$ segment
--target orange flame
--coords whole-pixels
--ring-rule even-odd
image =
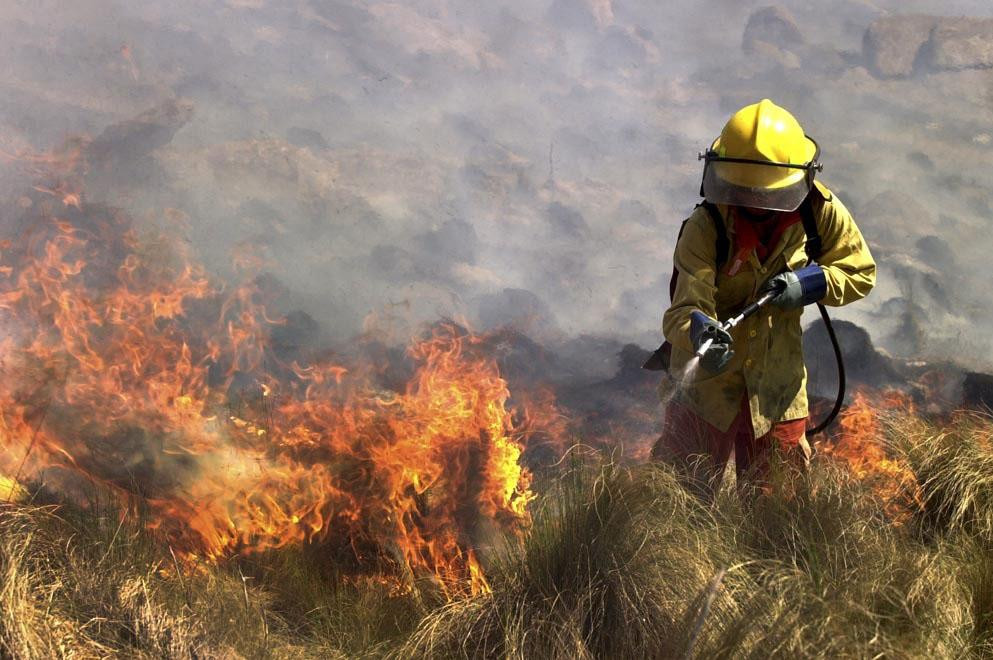
[[[843,461],[857,478],[870,484],[876,494],[885,502],[886,510],[894,522],[900,523],[906,521],[912,511],[923,506],[922,493],[914,475],[908,465],[887,455],[884,443],[884,429],[879,415],[895,411],[914,415],[914,403],[904,394],[895,390],[885,390],[871,394],[864,391],[855,392],[852,403],[841,414],[839,422],[840,430],[835,437],[833,443],[822,446],[822,451],[827,455]]]
[[[160,237],[153,251],[140,244],[123,214],[90,205],[80,196],[64,199],[59,218],[45,214],[53,207],[35,203],[26,210],[26,232],[4,243],[0,258],[0,323],[3,327],[0,397],[0,472],[63,482],[66,489],[88,482],[117,495],[125,504],[144,503],[151,527],[187,557],[215,558],[317,541],[349,554],[357,566],[387,567],[403,576],[434,575],[449,592],[467,583],[474,593],[488,588],[475,550],[492,528],[517,531],[527,523],[530,476],[520,463],[527,428],[508,404],[509,390],[494,361],[481,347],[483,339],[449,324],[436,327],[428,338],[413,342],[407,356],[417,368],[403,392],[378,385],[382,365],[330,363],[281,364],[267,343],[271,329],[284,321],[267,317],[262,290],[249,284],[225,293],[177,247]]]

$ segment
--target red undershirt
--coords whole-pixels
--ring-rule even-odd
[[[763,263],[769,254],[779,241],[786,229],[802,220],[799,212],[776,212],[766,219],[760,220],[752,220],[744,214],[732,209],[736,219],[735,225],[736,233],[735,258],[731,260],[730,274],[735,274],[742,264],[747,261],[750,253],[754,250],[759,262]]]

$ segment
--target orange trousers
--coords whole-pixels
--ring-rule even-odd
[[[760,484],[765,483],[769,475],[770,457],[777,452],[787,465],[804,470],[809,462],[812,450],[806,438],[806,418],[775,423],[767,434],[755,438],[747,396],[743,397],[740,410],[727,431],[721,431],[704,420],[686,406],[675,401],[668,403],[662,435],[653,447],[652,458],[672,464],[683,477],[689,480],[693,491],[703,490],[711,495],[716,491],[730,459],[734,456],[736,476],[739,484],[750,481]]]

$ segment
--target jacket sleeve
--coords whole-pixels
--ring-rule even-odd
[[[845,305],[865,297],[874,286],[876,279],[876,264],[862,235],[849,212],[835,195],[824,202],[819,221],[819,230],[822,242],[822,253],[818,262],[825,272],[827,291],[821,302],[830,306]]]
[[[715,293],[716,231],[711,222],[702,222],[699,209],[686,222],[674,252],[674,265],[678,275],[671,304],[663,316],[663,334],[672,345],[688,352],[693,352],[689,337],[690,313],[694,310],[699,310],[712,318],[716,317]]]

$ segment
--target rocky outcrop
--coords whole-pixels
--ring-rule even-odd
[[[966,407],[993,410],[993,375],[975,372],[969,372],[965,374],[962,388],[963,390],[962,395],[963,403]]]
[[[747,56],[743,62],[745,71],[770,73],[775,75],[784,70],[802,71],[808,76],[821,75],[836,76],[852,66],[853,54],[840,51],[831,44],[811,42],[800,29],[800,25],[790,10],[780,5],[761,7],[750,14],[742,36],[742,52]]]
[[[781,6],[768,6],[757,10],[750,15],[743,34],[742,48],[747,53],[764,51],[770,46],[780,50],[790,50],[805,44],[805,40],[793,15],[785,8]]]
[[[868,332],[854,323],[836,319],[833,323],[845,363],[848,386],[853,389],[863,385],[874,388],[903,383],[905,379],[899,372],[891,359],[876,349]],[[810,393],[815,396],[832,397],[837,391],[837,367],[836,360],[827,330],[822,320],[818,319],[803,332],[803,351],[808,372]]]
[[[993,67],[993,19],[943,17],[924,15],[896,15],[878,19],[866,30],[863,41],[863,56],[869,68],[879,77],[906,77],[918,71],[953,71]]]
[[[748,57],[749,65],[754,68],[764,69],[770,66],[783,69],[799,69],[802,64],[802,56],[808,47],[793,15],[782,6],[767,6],[757,10],[750,15],[743,33],[742,42],[742,50]]]
[[[177,131],[188,123],[193,113],[193,103],[186,99],[170,99],[131,119],[111,125],[92,141],[87,150],[87,156],[90,164],[103,164],[113,160],[118,164],[128,163],[147,155],[156,149],[170,143]]]
[[[909,76],[914,70],[919,53],[929,39],[932,31],[938,21],[938,17],[918,15],[899,15],[884,17],[876,21],[866,30],[863,40],[863,54],[870,69],[879,77],[898,77]]]
[[[925,50],[926,63],[930,68],[938,70],[957,70],[993,67],[993,19],[963,19],[950,20],[944,19],[935,26]]]

